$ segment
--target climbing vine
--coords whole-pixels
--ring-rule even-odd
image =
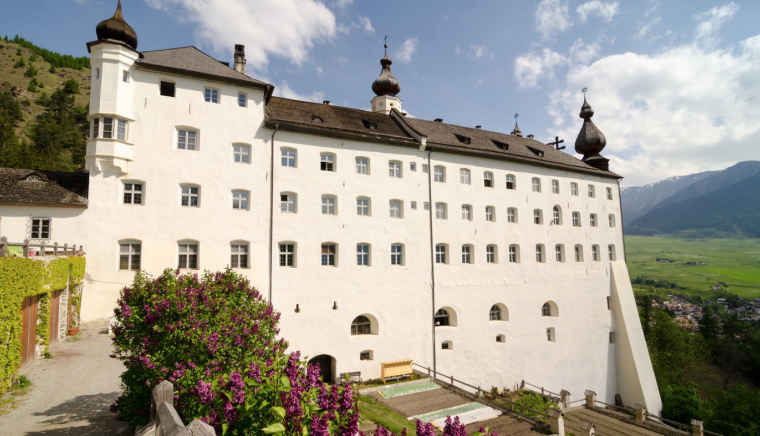
[[[52,290],[65,289],[70,281],[79,284],[84,276],[85,258],[75,256],[53,260],[47,264],[43,262],[25,258],[7,257],[0,258],[0,396],[8,388],[19,367],[22,346],[20,340],[22,329],[21,307],[24,299],[28,297],[41,294],[38,313],[37,340],[39,344],[49,345],[49,329],[50,319],[49,302]]]

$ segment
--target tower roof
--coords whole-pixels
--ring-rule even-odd
[[[123,17],[121,9],[121,0],[119,0],[114,16],[99,23],[96,27],[96,33],[99,40],[107,40],[107,39],[119,41],[124,43],[136,50],[138,41],[136,33],[132,27],[127,24]]]
[[[387,42],[384,46],[385,50],[385,55],[380,61],[382,67],[380,75],[372,84],[372,91],[378,96],[385,95],[396,96],[400,91],[400,86],[398,81],[392,74],[390,68],[392,61],[387,54]]]
[[[586,100],[585,95],[586,90],[584,87],[584,101],[580,112],[579,117],[584,119],[583,125],[576,139],[575,146],[576,152],[583,155],[582,160],[588,164],[607,171],[608,169],[608,159],[602,157],[600,154],[606,145],[606,138],[590,118],[594,115],[594,111]]]

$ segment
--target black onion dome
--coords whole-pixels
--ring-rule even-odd
[[[602,132],[596,127],[591,118],[595,113],[584,97],[584,101],[579,116],[585,120],[576,140],[575,147],[576,152],[584,155],[584,159],[587,157],[597,155],[603,150],[606,145],[606,138]]]
[[[381,60],[382,69],[379,77],[373,82],[372,87],[373,92],[378,96],[385,95],[396,96],[400,91],[400,85],[397,79],[392,74],[390,68],[392,61],[387,55],[387,49],[384,56]]]
[[[126,44],[136,50],[138,41],[136,33],[132,27],[127,24],[123,17],[121,9],[121,0],[119,0],[117,8],[113,17],[99,23],[96,28],[96,33],[99,40],[108,40],[106,39],[120,41]]]

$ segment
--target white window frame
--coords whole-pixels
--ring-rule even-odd
[[[590,226],[593,227],[597,227],[598,225],[598,217],[596,213],[592,213],[591,215],[590,213]]]
[[[114,139],[114,117],[102,117],[102,131],[101,137],[104,139]]]
[[[574,211],[573,213],[572,211],[572,216],[573,226],[576,227],[581,227],[581,219],[580,212]]]
[[[533,177],[531,181],[532,191],[533,192],[541,193],[541,182],[540,178]]]
[[[284,267],[291,268],[296,266],[296,244],[293,242],[286,241],[278,243],[278,263],[280,267]]]
[[[555,205],[552,209],[552,221],[554,225],[560,225],[562,224],[561,209],[560,207]]]
[[[474,264],[474,259],[473,246],[470,244],[463,244],[462,247],[462,263],[465,264]]]
[[[490,244],[486,246],[486,263],[497,263],[498,258],[497,257],[497,246],[494,244]]]
[[[545,263],[545,248],[543,244],[536,244],[536,262],[539,263]]]
[[[127,70],[123,70],[123,72],[122,81],[125,83],[129,83],[129,73]]]
[[[471,173],[469,169],[464,168],[460,168],[460,184],[466,185],[470,185],[471,183]]]
[[[402,170],[403,164],[399,161],[389,161],[389,176],[393,178],[402,178]]]
[[[297,213],[297,194],[290,192],[280,192],[280,213]]]
[[[588,187],[588,194],[589,198],[595,198],[595,186],[591,184],[589,184]]]
[[[242,241],[234,241],[230,243],[230,267],[233,268],[246,269],[250,268],[250,254],[249,246],[248,242]]]
[[[600,259],[599,246],[595,244],[593,245],[592,246],[592,260],[599,263]]]
[[[485,209],[486,215],[485,213],[486,221],[489,222],[494,222],[495,220],[495,207],[493,206],[486,206]]]
[[[368,175],[371,173],[369,172],[370,168],[369,165],[370,159],[365,157],[355,157],[355,163],[356,173],[363,175]]]
[[[137,205],[144,205],[144,188],[145,184],[141,181],[125,181],[122,183],[123,191],[122,200],[122,204]],[[139,185],[139,189],[135,188]],[[129,201],[126,200],[129,198]]]
[[[404,266],[404,245],[400,243],[391,244],[391,265],[396,266]]]
[[[555,247],[555,261],[561,263],[565,262],[564,244],[556,244]]]
[[[444,166],[435,166],[434,169],[434,182],[442,183],[446,183],[446,170]]]
[[[128,121],[120,118],[115,118],[116,124],[116,140],[127,142],[128,136],[128,125],[129,125]]]
[[[204,102],[207,102],[217,104],[219,103],[219,89],[214,87],[206,86],[204,88]]]
[[[571,182],[570,187],[571,185],[571,195],[574,196],[579,196],[578,185],[576,182]]]
[[[201,193],[201,188],[199,185],[187,184],[181,184],[180,187],[180,207],[200,207]],[[185,198],[187,198],[187,204],[185,204]],[[193,199],[195,199],[195,203],[193,206]],[[195,192],[192,192],[194,188]]]
[[[322,215],[337,215],[337,197],[332,195],[322,195],[321,198]]]
[[[517,223],[518,218],[517,209],[518,208],[510,207],[507,210],[507,222],[510,223]]]
[[[614,214],[609,214],[608,217],[608,223],[610,228],[614,228],[616,227],[616,223],[615,216]]]
[[[538,209],[534,209],[533,219],[533,223],[539,225],[543,224],[543,217],[542,210]]]
[[[250,156],[251,152],[251,147],[246,144],[232,144],[233,150],[233,163],[250,164],[251,162]]]
[[[389,204],[390,214],[390,218],[399,218],[397,219],[403,218],[403,202],[400,200],[390,200]]]
[[[555,194],[560,194],[560,190],[559,181],[555,179],[554,178],[551,182],[552,186],[552,193]]]
[[[429,168],[428,164],[422,164],[422,171],[423,173],[427,173],[429,172]]]
[[[178,241],[178,269],[199,270],[199,243],[195,241]],[[195,264],[193,267],[193,259]]]
[[[416,172],[416,163],[414,162],[410,162],[410,171],[415,172]]]
[[[575,261],[578,262],[583,262],[583,249],[582,245],[575,245],[574,248],[574,253]]]
[[[487,171],[485,172],[484,173],[484,187],[491,188],[495,187],[494,186],[494,177],[492,172]]]
[[[141,241],[124,240],[119,242],[119,265],[118,269],[121,271],[131,271],[140,270],[141,262]],[[125,265],[125,267],[121,266]]]
[[[463,205],[462,206],[462,219],[468,221],[472,221],[473,217],[472,216],[472,206],[470,205],[465,204]]]
[[[436,203],[435,206],[436,219],[447,219],[447,207],[446,203]]]
[[[607,187],[606,190],[606,195],[608,200],[613,200],[613,196],[612,189],[611,187]]]
[[[608,244],[608,256],[610,261],[615,261],[616,259],[616,253],[615,246],[614,244],[610,244],[609,246]]]
[[[357,243],[357,266],[371,266],[371,245],[367,243]]]
[[[297,149],[283,147],[279,150],[281,150],[280,157],[281,167],[297,168]]]
[[[177,133],[176,148],[180,150],[197,151],[199,148],[199,132],[200,131],[186,128],[177,128]]]
[[[320,244],[321,250],[321,260],[320,265],[326,267],[337,267],[337,258],[338,244],[330,242]],[[332,252],[329,251],[332,246]],[[326,253],[325,250],[329,250]]]
[[[511,190],[516,190],[517,187],[516,182],[516,177],[512,174],[507,174],[506,177],[506,189]]]
[[[250,204],[250,192],[245,190],[232,190],[232,210],[249,210]]]
[[[30,239],[35,240],[50,240],[52,232],[52,218],[46,217],[31,217],[30,220]],[[47,235],[44,234],[45,228]],[[36,234],[35,231],[35,227],[37,227]]]
[[[508,257],[509,263],[519,263],[520,261],[519,250],[519,245],[515,244],[510,244],[508,248]]]
[[[371,216],[371,199],[368,197],[357,197],[357,216]],[[363,201],[366,204],[362,204]]]
[[[436,244],[435,249],[435,264],[448,264],[447,253],[448,244]]]
[[[337,172],[336,157],[335,153],[326,152],[320,152],[320,171],[331,172]]]

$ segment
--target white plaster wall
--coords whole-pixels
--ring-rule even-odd
[[[48,207],[32,206],[13,206],[1,205],[0,210],[0,236],[6,236],[9,242],[19,243],[29,238],[31,242],[37,244],[42,240],[31,240],[30,218],[51,218],[51,237],[47,242],[51,245],[57,241],[61,247],[67,243],[70,248],[73,244],[85,246],[87,242],[84,222],[88,215],[88,210],[83,208]]]

